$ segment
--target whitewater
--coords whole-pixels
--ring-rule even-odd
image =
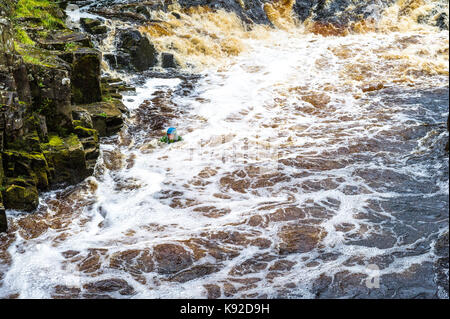
[[[94,175],[79,185],[41,195],[39,208],[36,213],[9,212],[11,230],[0,245],[5,262],[1,264],[0,297],[37,298],[79,297],[152,298],[204,298],[212,294],[224,298],[407,297],[449,297],[437,281],[435,246],[438,238],[448,231],[448,154],[444,150],[448,135],[448,32],[428,29],[352,34],[344,36],[321,36],[299,27],[290,30],[275,29],[244,39],[246,49],[225,59],[201,60],[205,65],[197,72],[138,79],[136,92],[125,95],[123,101],[131,113],[124,128],[117,136],[103,139]],[[176,126],[183,142],[158,147],[154,142],[170,126]],[[374,277],[380,282],[375,289],[367,284]]]

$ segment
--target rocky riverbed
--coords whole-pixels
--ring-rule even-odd
[[[14,298],[232,298],[448,298],[448,1],[309,1],[295,0],[132,1],[108,0],[94,1],[0,0],[1,159],[0,252],[0,296]],[[179,127],[185,142],[158,149],[153,142],[169,124]]]

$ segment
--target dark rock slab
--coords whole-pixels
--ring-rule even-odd
[[[0,204],[0,233],[8,231],[7,230],[8,226],[7,224],[7,220],[4,206]]]

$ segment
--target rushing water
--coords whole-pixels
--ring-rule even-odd
[[[296,31],[273,30],[263,38],[246,38],[247,49],[241,54],[204,69],[199,76],[181,76],[170,78],[149,78],[139,85],[135,94],[123,98],[132,115],[119,136],[103,140],[101,156],[97,164],[95,175],[80,185],[43,195],[38,212],[31,215],[8,211],[11,229],[0,244],[0,281],[0,296],[27,298],[50,297],[203,298],[207,296],[260,298],[367,297],[449,297],[437,277],[443,270],[448,282],[448,269],[438,269],[434,248],[436,241],[448,228],[448,154],[444,149],[448,134],[445,124],[448,114],[448,36],[446,32],[426,31],[358,34],[341,37],[327,37]],[[177,127],[185,141],[168,146],[155,146],[154,141],[168,125]]]

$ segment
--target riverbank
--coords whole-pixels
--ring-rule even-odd
[[[39,193],[79,182],[92,174],[99,154],[99,137],[112,135],[119,131],[123,123],[123,116],[127,111],[121,100],[120,85],[114,85],[121,79],[101,78],[102,52],[95,48],[88,34],[71,30],[65,24],[66,13],[54,2],[45,0],[27,1],[2,1],[0,30],[1,38],[0,70],[2,79],[0,124],[1,134],[1,159],[0,181],[1,187],[0,206],[2,211],[0,231],[6,231],[6,221],[4,217],[4,209],[31,211],[37,209]]]

